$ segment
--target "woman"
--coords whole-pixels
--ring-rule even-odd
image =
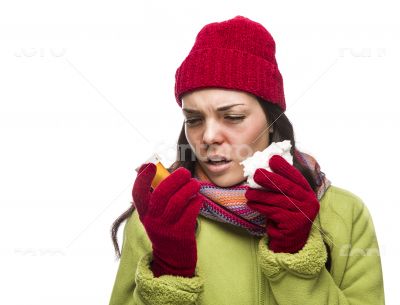
[[[297,150],[292,126],[284,113],[286,109],[282,79],[275,57],[275,43],[269,32],[260,24],[241,15],[229,20],[208,24],[198,33],[194,46],[176,72],[175,97],[186,118],[178,142],[177,161],[168,169],[170,173],[153,191],[150,186],[156,170],[154,163],[146,163],[140,167],[132,191],[133,200],[131,208],[116,220],[112,229],[114,245],[121,259],[109,305],[130,304],[247,304],[384,304],[383,284],[378,244],[370,214],[361,199],[354,194],[331,184],[313,157]],[[262,151],[272,143],[290,139],[293,166],[279,155],[272,156],[267,165],[272,171],[260,167],[254,174],[254,180],[261,188],[249,187],[240,162],[258,151]],[[126,220],[121,256],[116,236],[119,225]]]

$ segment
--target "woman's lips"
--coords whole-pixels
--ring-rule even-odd
[[[210,171],[214,173],[218,173],[227,170],[231,165],[232,161],[228,161],[220,164],[214,164],[209,162],[205,162],[205,164],[209,170]]]

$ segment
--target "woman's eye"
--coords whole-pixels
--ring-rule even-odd
[[[190,125],[192,125],[196,122],[200,120],[198,119],[186,119],[185,122],[185,124]]]
[[[225,116],[225,119],[229,119],[227,120],[234,122],[238,122],[242,121],[245,117],[246,116]],[[198,118],[189,118],[185,120],[185,124],[189,126],[192,126],[198,123],[198,122],[202,120]]]
[[[240,121],[244,119],[246,117],[242,116],[227,116],[225,117],[232,121]]]

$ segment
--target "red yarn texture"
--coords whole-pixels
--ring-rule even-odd
[[[266,231],[269,242],[269,249],[275,252],[295,253],[302,249],[307,240],[314,220],[319,211],[320,206],[316,195],[307,181],[298,169],[288,163],[285,159],[278,155],[275,155],[270,158],[269,165],[273,173],[267,170],[262,168],[257,169],[254,176],[254,181],[264,188],[260,189],[249,188],[245,194],[249,207],[265,215],[267,220]]]
[[[197,261],[197,248],[195,236],[195,231],[196,221],[201,205],[201,201],[198,193],[200,186],[197,180],[191,178],[191,174],[187,169],[182,167],[177,169],[166,178],[152,192],[151,183],[156,171],[156,166],[152,163],[146,163],[141,166],[135,181],[132,192],[133,200],[138,212],[141,221],[152,244],[153,254],[153,259],[151,266],[154,276],[158,277],[165,274],[192,277],[195,275],[195,269]]]

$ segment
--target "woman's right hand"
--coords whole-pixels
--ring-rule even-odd
[[[151,184],[156,172],[156,166],[152,163],[145,163],[140,168],[133,187],[132,194],[134,203],[142,223],[152,244],[153,252],[153,260],[151,266],[154,276],[158,277],[165,274],[192,277],[194,276],[197,259],[197,248],[195,236],[195,232],[196,220],[201,207],[201,199],[199,194],[200,184],[196,179],[192,178],[190,173],[186,168],[180,167],[168,176],[152,191]]]

